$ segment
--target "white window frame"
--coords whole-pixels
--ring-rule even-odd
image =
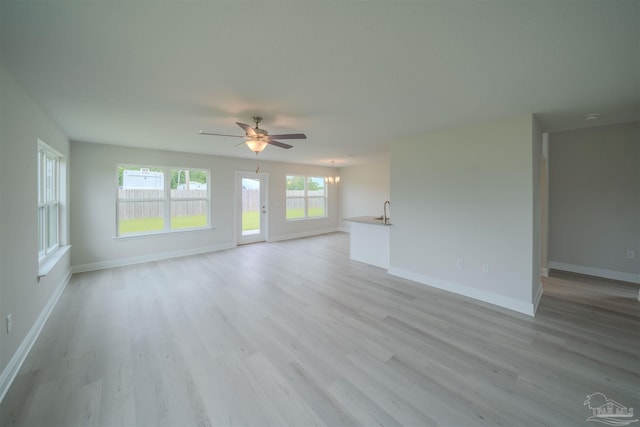
[[[324,218],[328,218],[328,187],[323,176],[318,176],[293,174],[286,174],[285,179],[285,221],[294,221],[314,219]],[[289,199],[304,199],[304,217],[286,218],[286,213]],[[304,194],[301,196],[287,196],[287,182],[289,177],[302,177],[304,184]],[[309,196],[308,183],[310,178],[316,178],[321,180],[324,186],[324,196]],[[309,216],[309,199],[324,199],[324,215],[320,216]]]
[[[212,229],[212,217],[211,219],[212,205],[211,200],[212,188],[211,179],[212,175],[210,169],[199,167],[176,167],[152,165],[122,163],[116,165],[116,196],[115,217],[116,223],[115,234],[116,238],[125,238],[157,235],[163,234],[189,232],[201,230]],[[119,199],[119,171],[120,167],[129,168],[156,170],[160,170],[164,175],[163,190],[163,198],[155,199]],[[120,234],[120,221],[118,208],[120,202],[162,202],[163,224],[163,229],[149,232],[133,233]],[[172,198],[171,193],[171,172],[175,170],[182,171],[188,170],[191,171],[205,171],[207,175],[207,198]],[[206,214],[206,225],[199,227],[194,227],[171,229],[171,208],[172,202],[184,202],[186,201],[204,201],[207,203]]]
[[[39,139],[37,145],[37,199],[38,259],[40,264],[44,263],[60,246],[61,236],[61,197],[62,193],[61,184],[61,165],[64,161],[64,156],[54,149]],[[51,162],[51,179],[48,183],[47,174],[47,170],[48,162]],[[51,220],[52,213],[55,213],[55,220]]]

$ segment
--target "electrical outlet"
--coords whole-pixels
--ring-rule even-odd
[[[6,332],[7,334],[11,333],[12,325],[12,315],[10,312],[6,317]]]
[[[462,259],[457,259],[456,262],[456,267],[458,270],[462,270],[464,267],[464,260]]]
[[[626,258],[629,259],[635,259],[635,251],[633,250],[627,250],[626,253]]]
[[[482,272],[485,273],[489,273],[490,271],[490,265],[488,264],[482,264]]]

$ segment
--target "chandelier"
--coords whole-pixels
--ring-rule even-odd
[[[325,177],[325,183],[330,184],[338,184],[340,181],[340,176],[335,175],[335,161],[333,160],[331,161],[332,167],[332,175],[330,176]]]

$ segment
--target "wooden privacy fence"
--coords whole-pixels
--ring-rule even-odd
[[[164,190],[152,189],[118,189],[118,216],[120,220],[159,217],[164,217]],[[171,216],[189,216],[206,214],[208,207],[208,190],[171,190]],[[242,201],[243,211],[260,211],[260,189],[242,189]],[[304,190],[287,190],[287,209],[304,208]],[[315,199],[313,198],[326,196],[324,190],[317,191],[308,191],[309,203],[309,208],[324,206],[325,198]]]
[[[160,217],[164,217],[164,203],[169,201],[164,199],[164,190],[146,189],[118,189],[118,218],[122,220]],[[171,217],[203,215],[207,213],[208,209],[208,190],[171,190]]]
[[[243,212],[252,211],[256,211],[260,210],[260,198],[259,189],[248,189],[242,188],[242,208]]]
[[[243,211],[256,211],[260,210],[260,198],[259,189],[246,189],[242,188],[242,203]],[[286,205],[288,209],[304,209],[305,201],[305,190],[287,190],[286,193],[287,201]],[[326,194],[324,190],[313,190],[307,192],[309,200],[309,208],[319,208],[325,206],[325,198]]]

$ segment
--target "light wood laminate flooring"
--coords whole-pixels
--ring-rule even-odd
[[[389,275],[383,270],[349,260],[348,235],[338,233],[303,239],[245,246],[230,250],[74,275],[0,407],[0,425],[13,426],[429,426],[585,426],[591,411],[583,404],[588,394],[598,392],[640,413],[640,306],[637,286],[566,274],[545,279],[545,290],[535,319]]]

